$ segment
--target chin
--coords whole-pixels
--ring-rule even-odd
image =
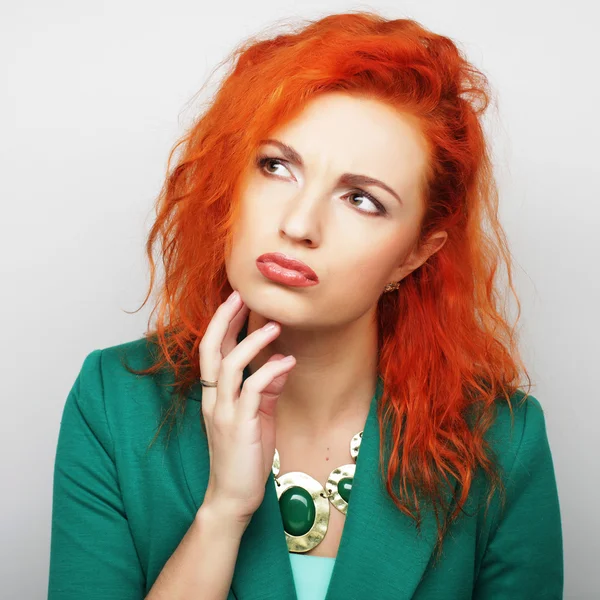
[[[233,288],[239,291],[243,300],[252,312],[262,316],[267,320],[275,320],[283,326],[297,327],[301,328],[310,323],[314,324],[314,304],[308,305],[305,298],[294,289],[268,282],[259,284],[254,283]]]

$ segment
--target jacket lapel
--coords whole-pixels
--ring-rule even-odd
[[[402,513],[389,497],[379,471],[379,429],[377,411],[383,383],[380,377],[365,425],[349,503],[337,557],[332,574],[326,600],[345,600],[349,598],[393,598],[397,600],[411,599],[431,558],[437,531],[436,519],[430,511],[422,511],[421,536],[417,531],[414,521]],[[290,561],[272,472],[267,481],[263,502],[253,516],[242,538],[232,582],[232,590],[238,600],[297,600]],[[195,510],[202,504],[208,482],[208,445],[200,424],[201,385],[198,381],[188,396],[193,401],[186,404],[183,429],[178,436],[183,469]],[[244,338],[246,331],[245,327],[238,339]],[[250,374],[245,369],[244,380]]]
[[[373,400],[364,431],[357,462],[347,514],[326,600],[340,600],[350,598],[373,598],[403,600],[412,598],[431,557],[437,534],[437,526],[434,514],[422,512],[421,531],[419,536],[414,521],[400,511],[389,496],[379,470],[379,442],[380,438],[377,410],[382,382],[380,378],[377,396]]]

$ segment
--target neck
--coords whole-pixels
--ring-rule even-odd
[[[275,353],[295,356],[296,364],[288,376],[284,389],[277,403],[276,416],[279,426],[291,426],[298,434],[317,437],[349,424],[359,423],[364,424],[376,389],[378,370],[378,350],[377,325],[372,313],[368,313],[359,319],[340,328],[302,330],[282,325],[280,334],[272,343],[261,351],[249,365],[250,373],[255,372]],[[251,311],[248,319],[247,336],[266,323],[267,319]]]

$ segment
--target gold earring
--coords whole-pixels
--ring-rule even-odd
[[[395,290],[399,288],[400,282],[395,282],[391,283],[388,283],[384,288],[384,293],[387,292]]]

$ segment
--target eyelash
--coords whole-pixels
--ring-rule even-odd
[[[357,191],[349,194],[349,196],[354,195],[364,197],[373,203],[378,209],[378,213],[357,209],[364,214],[371,216],[379,214],[383,215],[387,214],[387,212],[383,205],[372,195],[365,191],[357,188]],[[284,166],[288,163],[281,159],[265,155],[259,155],[256,161],[257,166],[263,171],[265,165],[270,162],[275,162]]]

